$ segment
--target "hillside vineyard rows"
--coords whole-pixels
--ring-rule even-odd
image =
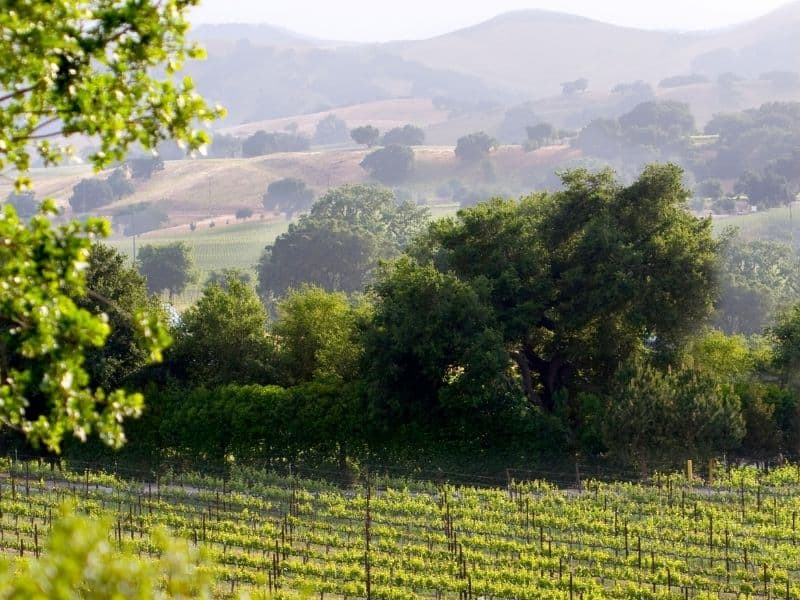
[[[149,533],[160,525],[206,551],[217,597],[285,598],[299,596],[325,598],[516,598],[521,599],[800,598],[800,553],[797,517],[800,510],[800,468],[786,466],[763,474],[751,468],[722,470],[711,484],[677,475],[657,475],[650,484],[584,482],[580,489],[560,489],[543,482],[512,483],[504,490],[415,483],[410,491],[377,479],[345,491],[321,482],[275,476],[261,471],[239,468],[223,480],[206,476],[165,474],[146,482],[89,471],[54,471],[40,463],[5,462],[0,480],[0,546],[17,561],[25,561],[40,555],[54,514],[65,501],[90,515],[112,513],[116,521],[108,540],[145,560],[153,548]]]

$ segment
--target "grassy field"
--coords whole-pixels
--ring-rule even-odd
[[[795,202],[791,207],[782,207],[747,215],[715,218],[715,231],[720,232],[727,227],[736,227],[743,238],[748,240],[761,239],[770,239],[780,241],[797,247],[800,242],[800,203]]]
[[[800,550],[796,519],[800,504],[800,469],[790,465],[767,473],[748,468],[727,471],[720,468],[713,482],[661,474],[646,484],[587,482],[565,490],[541,481],[510,482],[505,488],[476,488],[407,480],[373,479],[342,489],[321,481],[282,478],[267,472],[232,466],[224,480],[205,474],[176,475],[170,471],[121,479],[110,474],[78,470],[59,473],[33,463],[0,463],[0,493],[2,506],[0,546],[17,561],[29,560],[42,549],[35,532],[47,532],[52,514],[65,497],[90,514],[111,513],[116,526],[108,541],[146,561],[152,546],[148,543],[153,529],[162,526],[206,551],[209,570],[216,582],[215,597],[286,598],[438,600],[484,598],[525,600],[610,599],[640,600],[800,598]]]
[[[192,303],[198,298],[203,284],[212,271],[228,268],[235,268],[251,275],[255,281],[256,272],[255,268],[262,250],[289,227],[287,222],[262,222],[256,219],[244,223],[210,228],[206,223],[193,232],[186,228],[156,232],[137,237],[137,248],[147,244],[159,245],[182,241],[189,245],[199,276],[198,283],[191,286],[175,300],[178,308],[183,308]],[[111,238],[107,243],[129,256],[133,253],[133,246],[131,238]]]

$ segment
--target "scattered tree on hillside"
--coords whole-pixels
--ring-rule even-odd
[[[128,236],[138,235],[158,229],[168,221],[168,215],[157,206],[147,202],[144,202],[125,206],[115,211],[113,218],[114,227],[123,229],[123,235]]]
[[[349,185],[330,190],[313,205],[309,213],[303,216],[262,253],[258,268],[258,288],[262,298],[271,299],[283,296],[288,290],[306,283],[317,285],[328,291],[360,292],[380,259],[388,259],[397,255],[422,228],[427,218],[427,210],[408,202],[398,203],[392,191],[374,186],[360,185]]]
[[[378,143],[380,136],[380,130],[370,125],[366,125],[353,129],[350,133],[351,137],[356,143],[365,145],[368,147],[372,147]]]
[[[242,156],[247,158],[282,152],[301,152],[309,149],[309,142],[307,138],[299,135],[280,132],[275,132],[267,133],[266,131],[260,130],[251,135],[244,140],[241,145]]]
[[[127,160],[126,165],[130,171],[131,175],[134,179],[142,179],[146,180],[151,178],[155,173],[164,169],[164,161],[159,157],[140,157]]]
[[[106,180],[98,179],[82,179],[79,183],[74,186],[72,193],[69,199],[69,203],[75,213],[79,213],[84,214],[95,209],[113,202],[115,198],[114,193],[112,188]]]
[[[484,132],[481,131],[464,136],[458,139],[455,151],[456,157],[466,162],[474,162],[486,157],[497,145],[496,141]]]
[[[349,138],[349,130],[345,121],[337,117],[333,114],[329,114],[318,122],[316,126],[313,138],[314,143],[322,145],[345,143]]]
[[[34,215],[38,210],[38,205],[35,199],[35,195],[33,191],[22,191],[20,192],[10,192],[6,198],[5,202],[11,205],[14,209],[17,215],[23,219],[27,219]]]
[[[212,137],[212,139],[207,156],[209,158],[237,158],[242,156],[242,140],[236,136],[215,132]]]
[[[585,92],[588,88],[589,81],[585,78],[580,78],[572,81],[561,83],[562,89],[562,94],[566,96],[570,96],[579,93]]]
[[[382,140],[382,144],[387,146],[392,145],[411,146],[422,145],[425,141],[425,133],[421,128],[408,124],[404,126],[391,129],[384,134]]]
[[[543,120],[532,103],[526,103],[509,108],[505,113],[503,120],[498,128],[497,133],[498,138],[504,143],[522,144],[526,138],[526,128],[542,122]]]
[[[526,127],[527,139],[525,147],[528,151],[537,149],[548,144],[553,142],[557,138],[558,132],[550,123],[538,123],[538,124]]]
[[[117,168],[111,173],[107,179],[108,184],[111,188],[114,198],[117,199],[133,194],[135,190],[130,180],[128,169],[122,168]]]
[[[369,154],[361,161],[360,166],[368,172],[372,178],[383,183],[398,183],[404,180],[413,172],[414,162],[414,152],[409,146],[391,145],[376,150]]]
[[[245,220],[253,216],[254,212],[252,208],[246,207],[238,208],[235,213],[235,218],[238,220]]]
[[[314,196],[314,191],[307,187],[305,182],[297,178],[288,177],[270,183],[263,197],[263,207],[269,211],[285,214],[289,220],[297,213],[305,212],[313,204]]]
[[[161,246],[146,245],[141,247],[136,258],[139,272],[146,278],[148,290],[156,295],[167,291],[169,295],[169,301],[173,302],[175,294],[181,294],[188,284],[196,282],[197,278],[189,246],[183,242],[178,242]]]

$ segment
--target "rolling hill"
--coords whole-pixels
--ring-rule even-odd
[[[589,91],[602,96],[618,83],[644,80],[655,87],[663,78],[699,72],[714,81],[719,74],[731,72],[747,80],[757,80],[761,73],[778,70],[800,71],[800,2],[794,2],[774,12],[735,27],[703,32],[668,32],[621,27],[576,16],[543,11],[524,11],[504,14],[480,24],[429,39],[378,44],[352,44],[317,40],[268,25],[203,25],[193,35],[209,46],[209,60],[187,66],[202,94],[225,105],[230,112],[224,127],[327,111],[385,100],[443,98],[453,104],[466,103],[466,112],[489,111],[496,107],[560,96],[562,83],[584,77],[589,80]],[[666,96],[701,96],[700,119],[726,107],[725,99],[708,98],[717,92],[710,90],[668,90]],[[755,87],[753,92],[745,90],[729,108],[738,109],[764,102],[765,96]],[[579,94],[573,103],[592,111],[592,99]],[[793,98],[800,97],[798,90],[792,90]]]

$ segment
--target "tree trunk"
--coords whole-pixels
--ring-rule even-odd
[[[525,352],[513,352],[511,355],[515,361],[519,368],[522,380],[523,389],[525,396],[531,405],[543,408],[542,398],[535,390],[530,366]]]

